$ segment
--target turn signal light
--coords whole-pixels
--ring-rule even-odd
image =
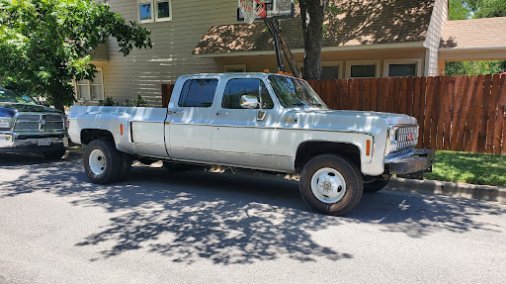
[[[366,156],[370,156],[371,154],[371,140],[367,139],[369,140],[366,140]]]

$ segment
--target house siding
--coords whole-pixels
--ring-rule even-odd
[[[134,98],[141,94],[150,105],[161,105],[161,83],[175,80],[177,76],[185,73],[216,72],[222,70],[213,59],[199,58],[192,55],[192,50],[211,25],[236,22],[236,0],[210,0],[206,1],[190,0],[172,0],[172,21],[142,24],[142,26],[150,30],[153,48],[144,50],[134,49],[126,58],[121,54],[117,43],[114,39],[109,40],[109,61],[102,65],[104,74],[106,96],[120,102]],[[110,0],[108,2],[112,10],[119,13],[128,21],[137,21],[137,0]]]
[[[441,41],[441,36],[443,27],[448,18],[448,0],[437,0],[434,7],[426,39],[424,45],[427,49],[426,58],[425,72],[427,76],[435,76],[439,75],[439,70],[438,66],[439,62],[439,49]]]

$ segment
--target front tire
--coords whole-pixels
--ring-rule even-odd
[[[363,183],[362,176],[356,166],[347,160],[338,156],[328,154],[315,157],[308,162],[304,167],[302,172],[299,185],[301,196],[306,203],[317,211],[330,215],[339,216],[347,213],[354,209],[359,203],[363,193]]]
[[[389,175],[385,177],[382,176],[374,178],[373,179],[368,181],[366,180],[364,183],[364,192],[369,193],[374,193],[379,191],[385,188],[388,184],[390,180],[391,176]]]
[[[83,159],[85,171],[91,182],[97,184],[105,184],[116,181],[121,177],[124,164],[121,153],[117,150],[112,142],[103,140],[94,140],[87,145],[84,151]]]

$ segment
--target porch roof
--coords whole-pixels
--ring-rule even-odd
[[[336,9],[327,9],[326,15],[323,47],[340,47],[369,46],[379,44],[392,44],[421,42],[425,40],[430,21],[435,0],[363,0],[359,1],[335,0]],[[193,50],[194,55],[221,55],[238,53],[272,51],[273,47],[272,37],[263,22],[258,22],[251,25],[241,24],[233,24],[212,26]],[[300,14],[295,17],[279,22],[282,32],[291,49],[302,49],[304,46]]]
[[[446,22],[442,31],[440,50],[441,55],[444,59],[455,60],[481,60],[506,59],[506,33],[504,33],[504,27],[506,27],[506,17],[496,17],[498,18],[475,19],[471,20],[451,21]]]

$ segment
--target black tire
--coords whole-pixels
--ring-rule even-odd
[[[326,154],[311,159],[303,168],[299,184],[300,192],[303,199],[307,204],[316,210],[325,214],[337,216],[345,214],[354,209],[360,202],[363,192],[363,182],[361,173],[355,165],[347,160],[336,155]],[[330,168],[338,172],[344,179],[346,185],[344,194],[341,199],[334,203],[327,203],[320,200],[316,197],[312,190],[311,184],[313,176],[317,171],[326,168]]]
[[[54,149],[46,151],[43,151],[42,154],[44,157],[45,158],[49,160],[60,160],[64,156],[66,152],[66,148],[63,146]]]
[[[101,184],[105,184],[113,182],[119,180],[121,174],[123,162],[121,153],[116,149],[114,144],[110,141],[102,140],[94,140],[85,147],[83,158],[85,171],[88,177],[92,183]],[[102,172],[95,172],[91,169],[90,164],[90,156],[95,150],[99,151],[93,154],[98,156],[97,160],[101,161],[105,160],[103,167],[101,168]]]
[[[373,178],[372,177],[370,181],[366,180],[364,182],[364,192],[369,193],[374,193],[379,191],[385,188],[388,184],[390,180],[391,176],[389,174],[387,177],[381,176]]]
[[[120,172],[116,181],[121,181],[125,180],[126,177],[131,168],[131,167],[133,160],[131,156],[127,154],[123,153],[121,153],[121,165]]]

